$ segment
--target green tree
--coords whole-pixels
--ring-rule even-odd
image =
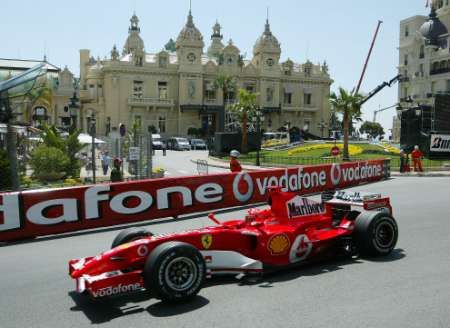
[[[64,177],[66,174],[65,170],[67,169],[70,161],[68,156],[60,149],[55,147],[49,147],[45,145],[40,145],[34,149],[31,155],[30,165],[33,170],[33,176],[42,182],[49,182],[58,180]]]
[[[241,146],[241,150],[244,154],[248,152],[248,129],[247,127],[249,119],[250,119],[255,115],[258,110],[257,103],[256,105],[257,94],[249,92],[244,89],[239,89],[238,102],[230,106],[230,110],[234,113],[239,120],[241,124],[242,142]]]
[[[331,105],[335,111],[343,115],[343,131],[344,139],[343,156],[343,160],[349,160],[349,153],[348,149],[349,137],[349,128],[350,124],[354,119],[361,120],[361,101],[363,100],[363,96],[359,94],[351,94],[341,87],[340,86],[338,95],[334,92],[331,94],[329,100]]]
[[[383,137],[385,133],[383,128],[380,123],[374,122],[366,121],[361,125],[360,130],[361,133],[365,133],[371,137],[371,138],[375,139],[378,137],[382,138]]]
[[[70,129],[69,133],[67,137],[63,137],[56,128],[55,126],[51,126],[43,125],[43,132],[41,133],[41,137],[45,146],[60,149],[63,153],[67,155],[69,160],[66,167],[64,169],[66,176],[70,176],[78,179],[80,172],[80,162],[77,155],[84,146],[79,142],[78,137],[82,130]]]
[[[10,189],[12,186],[11,182],[10,165],[7,152],[1,149],[0,150],[0,190]]]

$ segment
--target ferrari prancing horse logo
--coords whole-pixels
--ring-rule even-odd
[[[202,245],[204,248],[205,249],[209,249],[211,247],[213,238],[211,234],[205,234],[207,235],[202,235],[201,239]]]

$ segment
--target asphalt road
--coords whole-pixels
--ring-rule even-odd
[[[159,167],[164,168],[165,172],[165,177],[173,177],[191,175],[198,175],[197,165],[190,160],[192,159],[196,160],[198,159],[202,159],[206,160],[208,157],[208,151],[203,150],[193,151],[167,151],[167,156],[162,156],[162,151],[156,149],[155,155],[153,158],[153,167]],[[228,172],[230,170],[220,169],[222,168],[209,167],[209,174]]]
[[[67,275],[68,259],[96,254],[108,248],[118,230],[83,234],[62,238],[46,239],[0,247],[0,328],[31,327],[88,327],[94,325],[102,327],[347,327],[450,327],[450,207],[449,178],[399,178],[356,189],[380,192],[391,197],[399,227],[400,235],[396,250],[388,258],[326,262],[275,274],[256,282],[239,283],[232,278],[210,281],[192,303],[174,306],[165,305],[153,299],[149,300],[140,295],[95,302],[74,293],[74,282]],[[148,228],[156,233],[175,231],[207,225],[209,221],[203,217],[172,222],[149,224]],[[240,218],[244,211],[218,214],[219,219]]]

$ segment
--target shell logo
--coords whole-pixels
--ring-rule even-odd
[[[290,241],[287,235],[285,234],[279,234],[271,237],[268,243],[268,248],[272,255],[281,255],[287,252],[290,247]]]

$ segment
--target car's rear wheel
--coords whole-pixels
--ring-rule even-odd
[[[378,212],[363,212],[356,218],[354,234],[355,242],[362,255],[369,255],[376,256],[387,255],[393,250],[396,245],[398,237],[398,227],[394,218],[386,213]]]
[[[171,302],[180,302],[185,301],[195,296],[201,288],[206,274],[206,266],[202,255],[196,248],[189,244],[180,242],[169,242],[160,245],[154,249],[146,261],[143,272],[145,287],[154,296],[162,301]]]
[[[112,243],[111,248],[114,248],[120,245],[134,241],[140,239],[147,237],[149,237],[153,235],[151,232],[145,229],[141,228],[132,227],[124,230],[119,233],[115,238]]]

